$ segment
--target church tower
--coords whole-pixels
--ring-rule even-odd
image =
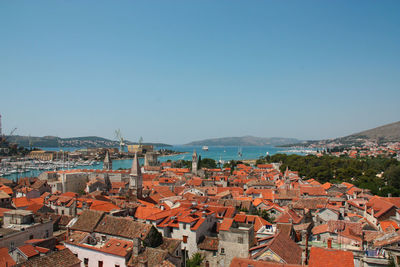
[[[109,152],[107,149],[106,153],[103,163],[103,170],[112,170],[112,161],[109,154]]]
[[[139,199],[143,198],[142,197],[142,175],[138,157],[136,152],[135,155],[130,172],[130,177],[129,188],[133,195],[137,195],[135,196]]]
[[[192,157],[192,172],[193,174],[197,174],[198,164],[197,166],[198,162],[198,159],[196,150],[194,150]]]

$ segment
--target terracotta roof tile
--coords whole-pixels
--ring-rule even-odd
[[[95,228],[95,232],[103,233],[114,236],[118,236],[128,238],[139,238],[143,239],[147,236],[149,232],[153,225],[133,221],[133,219],[126,217],[116,217],[109,215],[103,217]]]
[[[229,218],[225,218],[222,222],[219,227],[219,231],[229,231],[230,228],[233,222],[233,219]]]
[[[309,267],[320,267],[322,262],[324,267],[354,267],[354,262],[353,253],[349,251],[336,250],[332,249],[328,249],[315,247],[311,247],[310,252]]]
[[[25,262],[23,262],[22,266],[27,267],[49,266],[56,267],[70,267],[78,265],[81,261],[68,249],[64,249],[64,250],[54,252],[48,255],[33,258]]]
[[[206,236],[203,241],[198,244],[198,248],[200,249],[207,250],[218,251],[219,239],[216,237],[210,237]]]
[[[9,255],[8,251],[8,248],[4,247],[1,247],[0,250],[0,267],[13,266],[17,263],[13,260],[13,258]]]
[[[93,232],[95,228],[100,221],[103,217],[105,213],[100,211],[88,210],[84,210],[78,218],[78,219],[71,228],[72,230],[76,230],[88,232]]]
[[[293,264],[289,264],[274,262],[253,260],[251,259],[239,258],[235,257],[231,262],[230,267],[247,267],[251,266],[256,267],[300,267],[303,265]]]
[[[28,244],[24,245],[23,245],[19,247],[18,246],[18,250],[24,254],[27,258],[30,258],[39,255],[39,253],[32,245]]]

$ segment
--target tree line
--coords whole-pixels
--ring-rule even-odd
[[[400,162],[393,158],[387,158],[381,157],[357,159],[346,157],[339,157],[327,155],[320,157],[313,155],[304,156],[293,154],[289,155],[285,154],[275,154],[275,155],[263,157],[257,160],[256,164],[275,163],[281,163],[280,169],[283,173],[287,167],[291,170],[298,171],[300,177],[313,178],[321,183],[329,182],[333,183],[350,182],[358,187],[371,190],[371,193],[382,196],[386,196],[390,193],[394,196],[400,196]]]

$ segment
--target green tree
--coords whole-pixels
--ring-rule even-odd
[[[213,159],[207,158],[203,158],[205,159],[200,159],[200,166],[203,168],[213,169],[217,168],[217,164],[215,160]]]
[[[400,188],[400,165],[395,166],[393,165],[386,170],[384,175],[389,185],[390,185],[396,188]]]
[[[199,171],[202,167],[202,160],[201,155],[199,155],[197,164],[197,168]]]
[[[163,238],[161,233],[153,226],[152,226],[146,239],[144,240],[143,241],[143,245],[145,246],[154,248],[160,246],[163,242]]]
[[[186,266],[189,267],[199,267],[203,261],[204,259],[204,258],[201,254],[197,252],[198,253],[193,254],[191,258],[186,261]]]

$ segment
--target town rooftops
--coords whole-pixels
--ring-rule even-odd
[[[100,221],[97,225],[94,230],[95,232],[107,234],[113,236],[123,237],[128,238],[138,238],[142,239],[146,238],[150,231],[153,225],[138,222],[128,217],[116,217],[109,215],[105,215]]]
[[[105,214],[104,212],[92,210],[84,210],[78,218],[76,222],[72,225],[71,230],[76,230],[88,232],[93,232],[95,228]]]
[[[301,262],[302,249],[292,240],[285,234],[283,233],[278,233],[272,240],[268,245],[269,249],[271,250],[287,263],[292,264],[300,264]]]
[[[30,244],[25,244],[27,245],[23,245],[17,248],[26,258],[30,258],[36,256],[40,254],[38,250],[34,249],[36,248]]]
[[[218,251],[219,239],[216,237],[212,237],[206,236],[203,241],[198,244],[198,248],[201,249],[205,250]]]
[[[311,247],[310,252],[309,267],[318,267],[322,266],[329,267],[354,267],[354,260],[352,251],[347,251],[330,249],[315,247]]]
[[[249,266],[256,267],[302,267],[302,265],[294,264],[290,264],[274,262],[260,260],[256,260],[244,258],[239,258],[235,257],[231,262],[230,267],[251,267]]]
[[[94,250],[109,254],[116,255],[121,257],[125,257],[129,254],[132,249],[133,245],[132,241],[125,240],[114,238],[110,238],[105,242],[88,242],[88,240],[94,241],[92,237],[89,233],[80,232],[76,232],[69,236],[65,243],[68,244],[81,247],[88,249]]]
[[[24,262],[17,265],[15,266],[22,267],[36,267],[41,266],[64,267],[70,267],[79,265],[81,262],[69,249],[65,249],[63,250],[54,252],[50,254],[44,256],[38,257],[36,257]]]

